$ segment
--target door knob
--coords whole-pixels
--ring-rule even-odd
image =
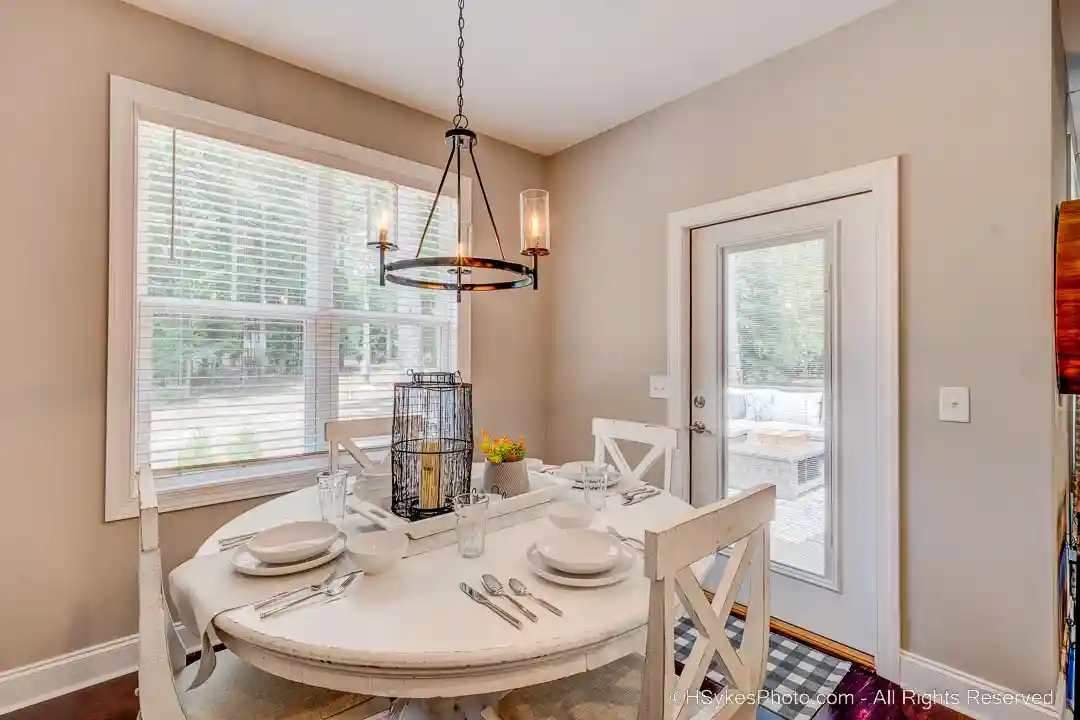
[[[703,422],[699,420],[691,423],[688,428],[691,432],[699,434],[711,434],[711,431],[709,431]]]

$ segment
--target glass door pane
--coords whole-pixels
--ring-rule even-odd
[[[823,237],[738,247],[724,252],[724,378],[726,406],[723,452],[725,494],[730,496],[764,482],[777,485],[777,511],[771,530],[772,562],[815,576],[832,577],[831,509],[832,497],[829,462],[831,447],[829,308],[826,292],[829,244]]]

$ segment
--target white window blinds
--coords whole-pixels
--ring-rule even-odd
[[[137,296],[135,463],[151,462],[157,471],[184,471],[225,464],[279,459],[326,451],[322,426],[329,419],[389,416],[392,410],[392,383],[405,379],[407,369],[455,370],[458,312],[454,294],[378,285],[378,254],[366,246],[369,197],[391,185],[385,181],[145,121],[138,121]],[[434,194],[399,185],[399,241],[402,253],[413,255]],[[454,254],[457,223],[457,199],[442,197],[423,254]]]

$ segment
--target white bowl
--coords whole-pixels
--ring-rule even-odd
[[[531,472],[540,472],[545,465],[541,459],[535,458],[525,458],[524,461],[527,469]]]
[[[327,551],[341,531],[332,522],[302,521],[288,523],[260,532],[247,542],[248,552],[257,559],[263,562],[273,564],[287,564],[305,561]]]
[[[547,564],[556,569],[567,573],[584,575],[600,573],[612,569],[622,553],[622,544],[609,533],[585,529],[560,530],[535,544],[536,550]]]
[[[595,515],[595,509],[581,502],[569,501],[556,501],[550,503],[548,509],[548,517],[552,523],[561,529],[580,529],[589,527]]]
[[[387,571],[403,558],[409,548],[409,539],[403,532],[383,530],[361,533],[353,536],[347,541],[346,551],[358,569],[369,575],[375,575]]]

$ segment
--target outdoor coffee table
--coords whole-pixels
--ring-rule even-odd
[[[810,490],[823,485],[825,447],[823,442],[810,440],[798,445],[773,445],[749,439],[742,441],[728,443],[728,474],[730,486],[737,489],[749,488],[762,483],[771,483],[777,485],[777,498],[787,500],[793,500]]]

